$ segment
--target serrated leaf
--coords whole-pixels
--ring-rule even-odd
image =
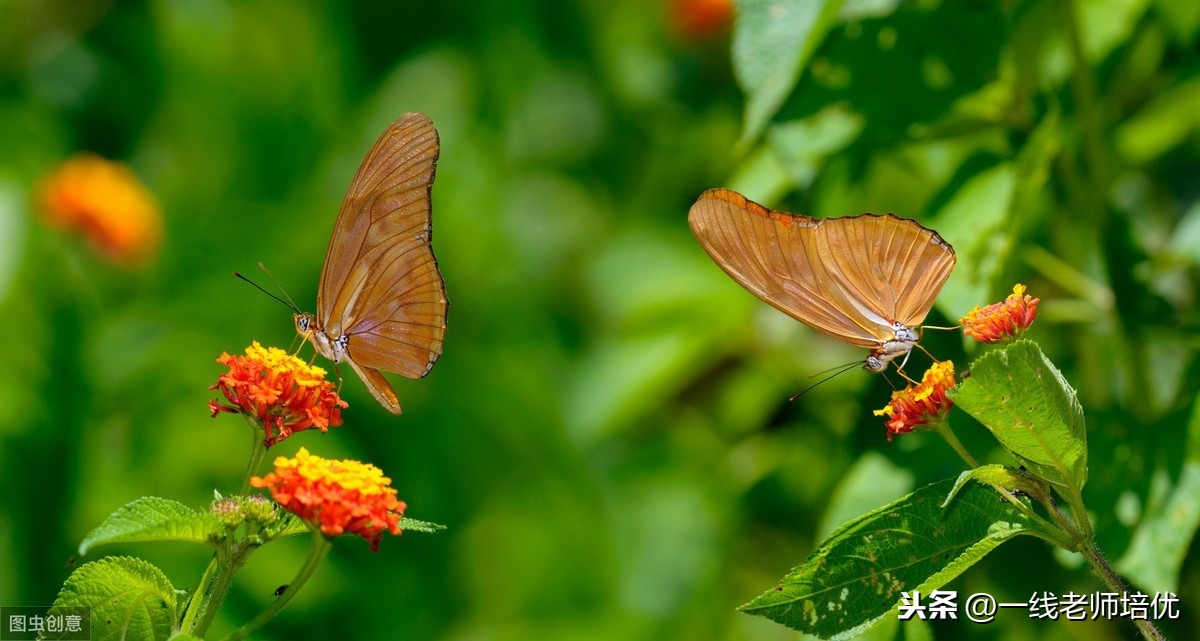
[[[177,606],[176,593],[169,581],[158,568],[143,560],[130,557],[107,557],[100,560],[82,565],[71,574],[60,591],[52,607],[87,608],[91,610],[91,640],[98,641],[134,639],[150,641],[170,638],[177,620]]]
[[[971,376],[948,394],[953,402],[989,429],[1009,452],[1031,472],[1055,485],[1082,488],[1087,478],[1086,432],[1083,413],[1074,391],[1060,373],[1032,341],[1020,340],[1001,348],[992,350],[972,363],[970,367]]]
[[[446,530],[447,526],[435,523],[405,517],[400,520],[399,525],[403,531],[408,531],[431,533]]]
[[[294,514],[279,509],[280,517],[277,521],[268,525],[263,528],[263,538],[269,540],[287,537],[311,532],[311,529],[307,523]]]
[[[797,630],[826,638],[850,638],[895,610],[902,592],[916,589],[931,590],[940,587],[986,555],[991,549],[1019,534],[1033,534],[1036,527],[1009,503],[1000,500],[992,489],[975,483],[966,486],[945,510],[939,506],[954,484],[953,479],[928,485],[899,500],[853,520],[832,533],[810,557],[784,577],[778,585],[739,609],[763,616]]]
[[[176,501],[155,497],[142,497],[120,508],[107,518],[103,523],[88,534],[80,545],[79,554],[85,554],[96,545],[123,542],[162,541],[182,541],[200,543],[208,543],[216,540],[224,534],[224,524],[207,512],[199,512]]]
[[[736,0],[737,18],[732,39],[732,55],[735,74],[747,97],[743,141],[753,140],[761,133],[770,119],[782,105],[795,86],[803,69],[832,26],[836,24],[843,0]]]

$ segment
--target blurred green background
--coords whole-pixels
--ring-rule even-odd
[[[701,190],[724,185],[777,208],[823,216],[893,211],[934,227],[958,250],[958,266],[928,322],[945,325],[1023,282],[1044,302],[1032,334],[1075,386],[1088,417],[1091,475],[1085,492],[1102,548],[1139,590],[1177,590],[1184,616],[1162,626],[1175,639],[1196,634],[1200,576],[1193,536],[1200,514],[1200,364],[1196,299],[1200,274],[1200,4],[1165,0],[785,3],[743,0],[736,28],[722,18],[720,0],[593,0],[299,3],[282,0],[107,2],[0,0],[0,315],[5,331],[0,396],[0,605],[48,605],[74,565],[77,542],[115,508],[147,493],[205,507],[215,490],[236,491],[250,443],[240,418],[208,416],[221,351],[239,352],[253,340],[287,348],[295,336],[288,310],[230,276],[264,262],[301,307],[310,309],[337,206],[361,157],[385,125],[404,111],[428,112],[441,132],[442,154],[434,190],[434,242],[451,303],[444,355],[426,380],[394,379],[405,414],[389,416],[352,375],[345,381],[345,425],[326,434],[303,432],[274,449],[372,461],[393,478],[413,517],[448,524],[446,533],[387,538],[376,555],[361,540],[341,540],[314,580],[256,639],[796,639],[797,633],[733,609],[770,587],[838,524],[926,483],[957,475],[962,464],[936,435],[916,433],[888,442],[877,416],[892,390],[884,378],[854,370],[789,403],[815,372],[865,356],[771,310],[731,282],[691,239],[685,213]],[[111,267],[80,239],[41,225],[33,206],[36,182],[79,149],[130,163],[158,199],[166,221],[163,249],[147,268]],[[1033,539],[1008,543],[948,587],[1023,602],[1035,591],[1100,591],[1086,568]],[[302,537],[262,549],[240,575],[213,629],[213,638],[252,618],[296,572],[308,542]],[[1031,621],[1019,611],[1002,611],[995,625],[936,622],[936,639],[1119,639],[1136,634],[1127,623]],[[150,558],[181,588],[191,588],[208,560],[206,550],[169,544],[99,550]],[[965,370],[974,349],[953,332],[930,332],[923,344]],[[1005,463],[978,425],[956,411],[954,425],[975,454]]]

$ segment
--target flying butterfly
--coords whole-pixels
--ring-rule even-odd
[[[724,271],[750,292],[795,319],[838,340],[871,350],[863,368],[881,373],[893,359],[907,356],[920,338],[919,328],[957,261],[952,247],[936,233],[911,220],[888,214],[873,214],[823,219],[771,210],[727,189],[713,189],[703,193],[689,211],[689,225],[703,248]]]
[[[336,363],[348,362],[374,397],[387,409],[397,415],[401,410],[397,395],[380,370],[415,379],[427,375],[442,352],[448,304],[443,281],[431,245],[431,192],[439,150],[439,138],[431,120],[422,113],[406,113],[393,122],[374,143],[352,180],[333,229],[320,280],[315,314],[297,311],[293,316],[297,333],[312,342],[317,352]]]

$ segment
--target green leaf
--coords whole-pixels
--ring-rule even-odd
[[[943,506],[949,505],[962,487],[972,480],[976,481],[997,489],[1018,490],[1034,495],[1045,494],[1048,489],[1044,484],[1040,484],[1034,479],[1012,468],[997,464],[989,464],[965,471],[956,479],[954,487],[944,501]]]
[[[841,525],[879,505],[889,503],[910,492],[915,484],[911,471],[897,466],[881,453],[869,451],[861,456],[850,469],[845,472],[829,499],[828,506],[817,527],[817,535],[822,536],[831,532]]]
[[[843,0],[736,0],[737,18],[733,35],[732,55],[735,74],[747,98],[744,127],[743,143],[757,138],[794,88],[805,66],[836,21]]]
[[[1060,373],[1032,341],[1021,340],[989,352],[971,364],[969,378],[949,394],[953,402],[989,429],[1009,452],[1031,472],[1055,485],[1082,488],[1087,478],[1086,433],[1082,409],[1073,390]]]
[[[974,483],[963,488],[948,509],[939,507],[955,483],[948,480],[928,485],[899,500],[853,520],[832,533],[811,556],[782,579],[779,584],[739,609],[744,612],[760,615],[797,630],[826,638],[848,638],[859,633],[894,611],[903,591],[935,589],[945,584],[1003,542],[1019,534],[1033,534],[1036,527],[1009,503],[1000,500],[992,489]]]
[[[263,528],[262,535],[265,540],[270,540],[292,536],[311,532],[311,529],[307,523],[294,514],[280,508],[276,511],[281,515],[279,519]]]
[[[53,604],[51,612],[60,607],[82,607],[91,609],[91,640],[96,641],[127,639],[148,640],[166,639],[172,634],[177,617],[176,591],[158,568],[143,560],[130,557],[108,557],[79,567],[68,578]]]
[[[1192,140],[1200,126],[1200,78],[1192,77],[1160,92],[1134,115],[1120,124],[1115,133],[1116,147],[1127,160],[1135,164],[1146,163],[1163,155],[1178,146]]]
[[[446,530],[447,526],[435,523],[420,520],[412,519],[405,517],[400,520],[399,524],[403,531],[409,531],[431,533]]]
[[[804,189],[810,188],[826,159],[846,148],[862,131],[864,124],[863,118],[843,103],[827,107],[808,117],[777,124],[771,128],[768,137],[771,149],[778,155],[794,186]]]
[[[957,257],[957,266],[938,297],[937,306],[950,318],[957,318],[976,306],[989,300],[997,274],[1003,269],[1012,248],[1013,240],[1009,228],[1009,215],[1015,181],[1015,169],[1011,164],[1001,163],[968,178],[928,224],[954,247]]]
[[[1177,592],[1180,569],[1187,555],[1200,522],[1200,402],[1195,402],[1189,423],[1187,454],[1177,478],[1173,482],[1166,470],[1160,468],[1154,472],[1146,513],[1134,534],[1127,551],[1116,565],[1116,569],[1133,583],[1148,593],[1161,591]]]
[[[156,497],[142,497],[118,509],[101,524],[86,536],[79,548],[79,554],[85,554],[94,546],[108,543],[154,541],[181,541],[210,544],[224,535],[224,525],[217,519],[206,512],[199,512],[175,501]]]

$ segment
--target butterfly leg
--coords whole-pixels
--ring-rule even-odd
[[[342,385],[344,382],[344,380],[340,373],[337,361],[333,361],[334,371],[335,375],[338,379],[338,387],[336,393],[340,396]]]
[[[910,351],[906,353],[902,361],[897,365],[896,370],[901,376],[911,384],[915,385],[918,383],[905,373],[904,367],[912,353],[910,349]]]

